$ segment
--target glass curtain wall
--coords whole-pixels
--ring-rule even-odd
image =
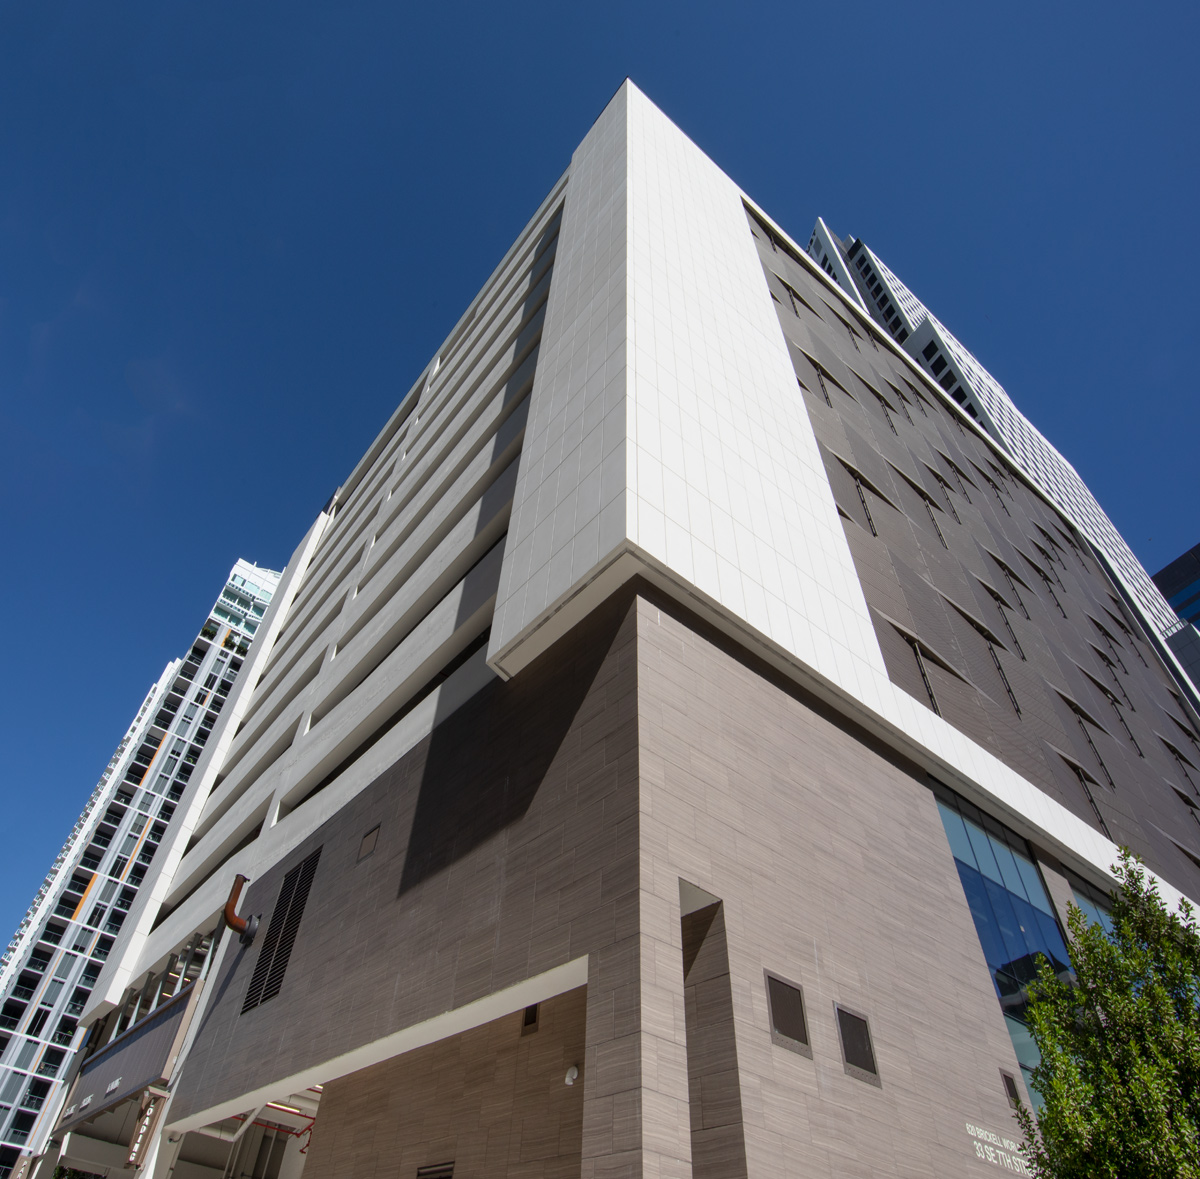
[[[1028,845],[1023,839],[940,784],[935,791],[942,819],[977,932],[1031,1100],[1036,1109],[1041,1101],[1030,1082],[1030,1075],[1040,1058],[1026,1024],[1027,986],[1036,977],[1038,956],[1044,954],[1060,979],[1072,979],[1068,950],[1048,893]]]

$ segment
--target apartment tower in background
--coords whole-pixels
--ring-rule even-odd
[[[170,661],[142,703],[0,961],[0,1172],[7,1172],[20,1157],[40,1154],[50,1133],[71,1054],[84,1038],[78,1020],[153,860],[167,836],[179,802],[232,687],[280,575],[240,560],[234,567],[197,640],[185,657]],[[204,947],[196,942],[194,972],[199,970]]]
[[[870,314],[842,253],[814,260],[629,82],[617,92],[521,235],[297,548],[83,1015],[87,1045],[37,1174],[60,1161],[87,1171],[138,1169],[158,1179],[523,1176],[985,1176],[1022,1169],[1011,1112],[1032,1062],[1023,991],[1040,953],[1066,973],[1065,909],[1073,898],[1100,921],[1119,843],[1135,848],[1174,897],[1200,894],[1200,724],[1143,623],[1072,514],[897,336]]]

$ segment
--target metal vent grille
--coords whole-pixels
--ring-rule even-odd
[[[443,1163],[417,1168],[417,1179],[453,1179],[454,1161]]]
[[[319,848],[286,874],[253,972],[242,1009],[243,1014],[274,997],[279,993],[322,850]]]

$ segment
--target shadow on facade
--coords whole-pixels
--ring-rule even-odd
[[[492,685],[437,725],[429,739],[399,892],[401,896],[511,826],[526,814],[565,741],[580,742],[577,716],[615,639],[630,604],[628,595],[619,596],[552,647],[512,680]]]

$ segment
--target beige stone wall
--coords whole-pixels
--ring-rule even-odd
[[[584,1092],[582,1081],[570,1087],[563,1082],[569,1066],[583,1064],[587,991],[583,987],[540,1004],[537,1031],[522,1035],[522,1011],[334,1081],[325,1088],[304,1175],[324,1179],[371,1179],[376,1176],[415,1176],[419,1167],[454,1161],[454,1179],[567,1179],[580,1175]]]

